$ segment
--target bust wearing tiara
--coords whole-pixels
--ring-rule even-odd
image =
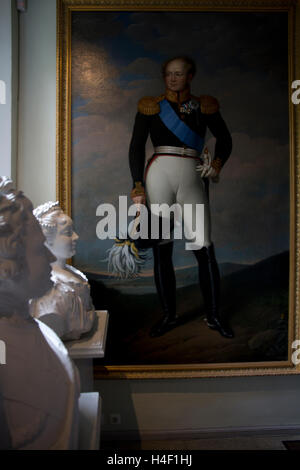
[[[65,340],[74,340],[78,339],[85,333],[89,332],[93,326],[95,319],[95,312],[90,295],[90,287],[87,279],[84,274],[72,266],[66,264],[66,260],[74,256],[76,249],[76,243],[78,239],[78,235],[74,232],[72,219],[63,212],[58,202],[48,202],[38,207],[34,210],[34,214],[41,226],[43,232],[46,238],[46,245],[57,259],[52,265],[52,274],[51,278],[54,284],[53,288],[48,291],[42,298],[31,300],[30,310],[33,317],[38,318],[52,328],[61,339]]]

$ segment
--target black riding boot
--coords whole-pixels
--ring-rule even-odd
[[[157,291],[163,310],[163,318],[153,326],[150,332],[150,336],[155,337],[161,336],[171,329],[176,325],[176,281],[174,269],[172,261],[173,242],[165,244],[158,244],[153,247],[154,263],[154,275]]]
[[[200,287],[202,291],[206,313],[208,326],[212,329],[216,330],[224,337],[229,338],[233,338],[234,334],[230,327],[226,324],[225,320],[221,318],[219,311],[220,305],[220,277],[219,270],[215,255],[213,243],[208,247],[204,247],[199,250],[195,250],[194,253],[198,262]]]

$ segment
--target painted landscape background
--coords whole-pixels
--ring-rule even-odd
[[[122,12],[72,12],[72,216],[80,238],[74,264],[87,273],[91,282],[94,302],[97,307],[110,309],[110,320],[106,364],[197,363],[281,360],[287,355],[289,215],[289,156],[287,15],[283,13]],[[96,236],[96,209],[100,203],[111,203],[118,209],[118,195],[129,195],[132,185],[128,163],[128,149],[138,101],[142,96],[161,94],[164,90],[160,72],[161,62],[177,54],[188,54],[194,58],[198,67],[192,90],[194,94],[209,94],[218,98],[223,116],[233,136],[233,151],[221,174],[221,183],[211,185],[210,192],[214,242],[222,273],[222,307],[231,319],[237,337],[232,341],[226,340],[207,328],[203,320],[202,300],[197,283],[197,271],[192,253],[184,251],[184,242],[176,242],[174,257],[177,279],[178,311],[183,324],[162,338],[152,339],[148,337],[149,328],[161,315],[153,281],[151,252],[139,281],[119,282],[109,277],[107,271],[106,252],[113,244],[112,240],[99,241]],[[213,153],[214,139],[208,132],[207,144]],[[151,145],[147,144],[147,159],[151,154]]]
[[[151,325],[160,318],[161,312],[156,293],[137,296],[130,290],[126,293],[107,286],[98,278],[90,276],[93,298],[96,305],[109,309],[110,321],[106,358],[96,362],[100,365],[137,364],[174,364],[225,363],[287,360],[288,350],[288,285],[289,253],[285,252],[253,265],[241,268],[237,265],[221,265],[222,279],[222,307],[224,314],[228,317],[235,332],[235,338],[230,340],[223,338],[216,332],[209,329],[204,320],[205,313],[199,288],[196,282],[196,273],[190,270],[191,283],[177,289],[177,309],[179,317],[179,326],[161,337],[152,339],[149,335]]]

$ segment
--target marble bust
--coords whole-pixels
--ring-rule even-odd
[[[5,177],[0,177],[0,339],[6,344],[6,364],[0,366],[0,449],[24,449],[28,450],[53,449],[76,449],[78,440],[78,403],[80,384],[77,370],[68,355],[66,348],[58,337],[51,329],[41,322],[32,318],[29,311],[29,299],[42,296],[52,287],[51,274],[51,264],[56,259],[45,245],[45,238],[37,221],[32,212],[33,208],[31,202],[20,192],[15,191],[10,180]]]
[[[76,242],[79,236],[74,232],[72,219],[62,211],[58,202],[49,202],[37,207],[34,211],[34,215],[40,224],[46,240],[46,245],[56,258],[56,260],[52,265],[52,273],[51,278],[54,285],[45,295],[38,299],[35,299],[30,302],[30,309],[32,316],[39,319],[52,328],[63,341],[79,339],[85,333],[89,332],[92,328],[95,321],[95,312],[90,295],[90,287],[87,279],[82,272],[69,265],[65,261],[75,255],[76,249]]]

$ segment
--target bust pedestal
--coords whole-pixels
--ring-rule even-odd
[[[64,343],[68,351],[70,356],[74,361],[79,371],[81,384],[81,392],[92,392],[94,388],[93,369],[93,359],[104,357],[105,351],[107,332],[109,315],[107,311],[96,311],[96,316],[94,325],[91,331],[78,340],[70,341]]]
[[[101,398],[98,393],[84,393],[80,395],[79,402],[79,435],[78,450],[99,450],[100,446],[100,437],[101,415]]]

